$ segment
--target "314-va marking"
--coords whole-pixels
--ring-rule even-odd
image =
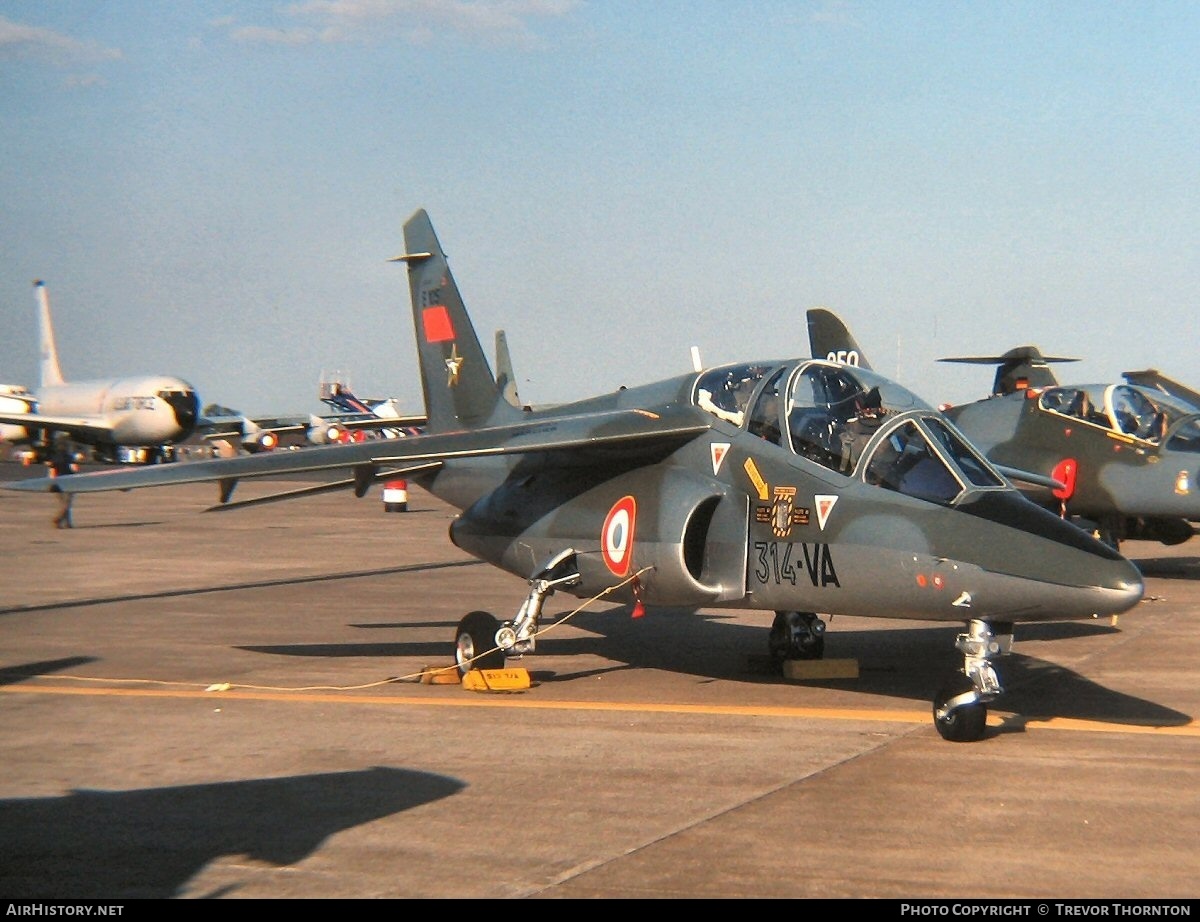
[[[841,586],[836,572],[829,546],[823,543],[795,543],[755,542],[754,547],[758,563],[754,570],[754,577],[761,585],[772,581],[776,584],[788,583],[795,586],[803,573],[807,575],[813,587]],[[793,564],[793,555],[797,560]]]

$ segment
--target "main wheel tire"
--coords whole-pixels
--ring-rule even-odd
[[[472,669],[503,669],[505,664],[505,653],[496,646],[496,634],[501,623],[490,613],[485,611],[474,611],[467,614],[459,623],[455,638],[455,657],[460,675],[464,676]]]
[[[973,742],[981,739],[986,728],[988,710],[985,703],[977,702],[956,707],[944,716],[939,716],[939,712],[948,702],[964,693],[974,690],[974,684],[966,675],[958,673],[939,690],[933,701],[933,714],[935,727],[944,740],[955,742]]]
[[[787,612],[777,611],[768,636],[768,648],[771,659],[778,663],[788,659],[791,646],[790,639],[790,630],[786,619]]]

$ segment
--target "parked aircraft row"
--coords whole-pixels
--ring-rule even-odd
[[[1025,345],[999,355],[944,358],[946,362],[998,365],[991,395],[960,406],[943,406],[946,416],[998,467],[1036,502],[1087,529],[1116,549],[1123,540],[1150,540],[1173,546],[1193,537],[1200,512],[1200,395],[1153,370],[1124,373],[1124,382],[1060,385],[1049,364],[1077,361],[1070,357],[1044,356],[1036,346]],[[815,356],[840,356],[843,361],[866,365],[864,352],[839,317],[821,307],[808,312],[811,350]]]
[[[254,419],[238,414],[219,416],[202,414],[196,388],[179,377],[160,374],[73,381],[66,380],[61,369],[45,282],[34,282],[39,340],[39,385],[34,391],[22,385],[0,385],[0,442],[20,447],[28,463],[42,463],[51,456],[58,438],[89,447],[95,460],[112,463],[154,464],[176,460],[178,447],[197,433],[210,441],[225,440],[250,453],[274,450],[287,434],[298,434],[309,444],[330,444],[349,440],[355,434],[376,430],[389,437],[401,436],[423,421],[421,417],[401,416],[393,407],[385,412],[383,405],[365,406],[347,389],[330,402],[332,415],[290,419]]]
[[[501,620],[481,609],[464,614],[449,645],[462,675],[536,653],[544,607],[554,592],[618,603],[635,618],[655,607],[756,610],[769,614],[765,647],[774,661],[821,658],[825,648],[826,617],[839,614],[962,624],[955,644],[963,662],[932,697],[933,724],[948,741],[974,741],[985,735],[988,705],[1003,692],[994,661],[1011,650],[1015,623],[1108,617],[1132,609],[1144,593],[1140,572],[1112,548],[1027,498],[937,410],[905,387],[864,367],[811,358],[759,358],[692,372],[570,403],[527,409],[514,405],[491,370],[429,217],[420,209],[404,223],[404,253],[395,260],[406,265],[427,424],[410,437],[138,469],[4,483],[6,490],[81,493],[214,481],[221,509],[257,504],[232,500],[239,479],[303,472],[344,477],[265,498],[285,499],[342,488],[363,497],[372,484],[403,476],[461,510],[448,535],[455,546],[528,582],[528,595],[514,616]],[[833,413],[855,416],[859,431],[835,448],[829,437]]]
[[[38,307],[39,357],[39,387],[24,396],[8,394],[0,405],[0,438],[9,443],[28,446],[33,460],[44,461],[49,457],[56,434],[93,448],[97,459],[113,462],[123,460],[122,451],[130,449],[144,452],[148,461],[172,460],[174,446],[194,433],[200,414],[200,403],[195,388],[180,378],[167,375],[143,375],[68,382],[61,371],[45,284],[41,279],[34,284]]]

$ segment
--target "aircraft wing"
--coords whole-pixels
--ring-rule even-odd
[[[221,502],[227,502],[238,479],[293,474],[354,470],[357,477],[373,478],[375,470],[404,468],[461,458],[555,452],[564,452],[564,464],[591,463],[620,445],[622,457],[661,457],[709,430],[711,424],[689,408],[677,407],[660,413],[639,409],[608,410],[541,419],[534,418],[504,425],[342,445],[318,446],[294,452],[264,454],[170,464],[132,470],[108,470],[51,478],[36,478],[0,484],[0,488],[19,491],[85,493],[213,481],[221,484]]]
[[[112,438],[112,427],[98,420],[84,417],[59,417],[35,413],[15,414],[0,413],[0,424],[11,424],[21,426],[29,430],[51,430],[64,433],[79,440],[92,442]]]
[[[424,426],[427,422],[427,417],[423,415],[417,415],[393,417],[382,417],[371,414],[354,414],[340,415],[334,414],[327,416],[320,417],[321,421],[334,423],[344,429],[360,430],[399,429]]]
[[[202,417],[196,431],[208,442],[222,441],[237,442],[243,450],[251,453],[274,450],[279,444],[282,436],[290,434],[308,435],[309,427],[308,423],[278,418],[264,419],[253,419],[243,416]]]

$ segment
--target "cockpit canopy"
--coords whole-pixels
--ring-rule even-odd
[[[1006,482],[940,413],[902,386],[867,369],[816,360],[720,366],[699,375],[693,395],[697,405],[713,415],[833,471],[912,496],[944,504],[954,502],[966,489],[1007,488]]]
[[[1181,399],[1156,390],[1129,384],[1094,384],[1079,386],[1056,386],[1042,389],[1037,397],[1039,407],[1047,412],[1059,414],[1176,451],[1200,452],[1200,409]]]

